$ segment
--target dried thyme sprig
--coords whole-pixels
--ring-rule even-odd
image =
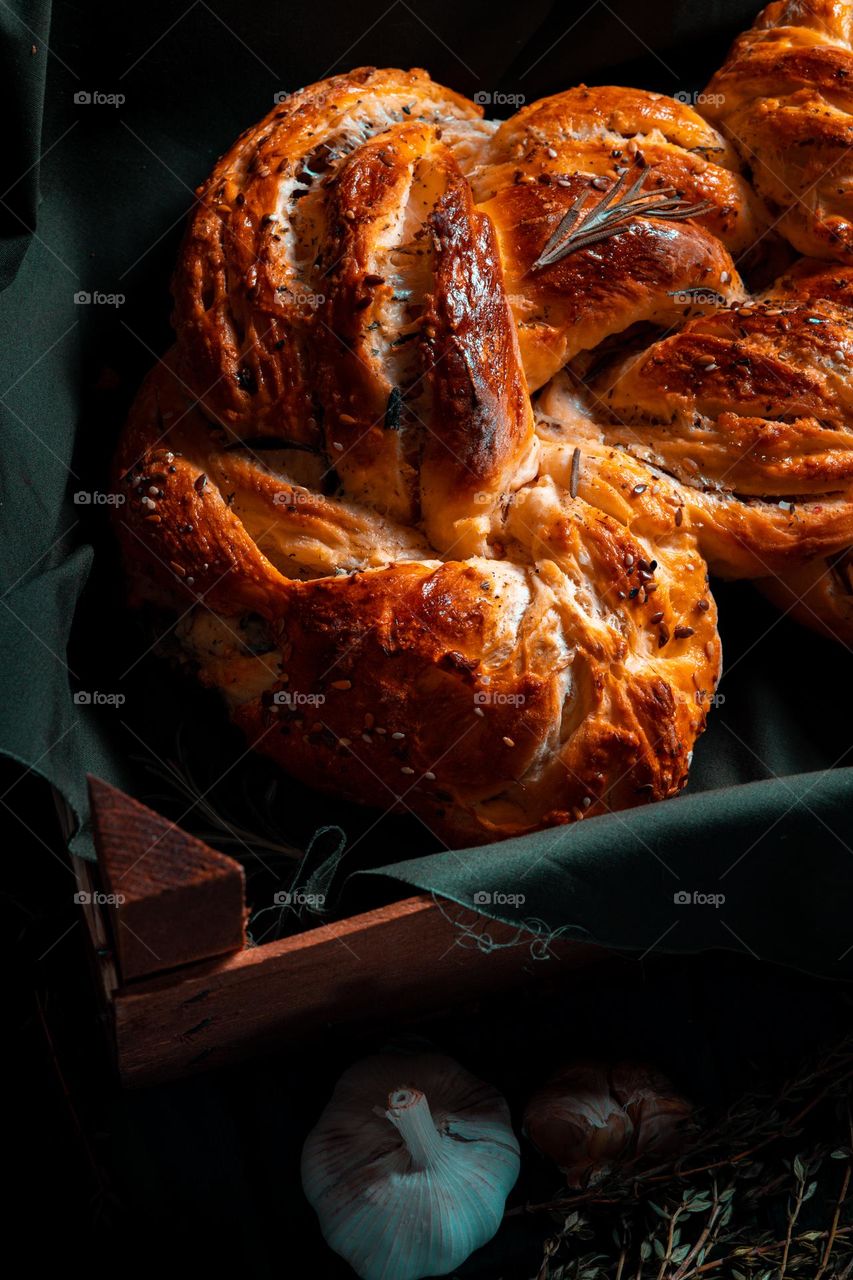
[[[537,1280],[747,1280],[851,1280],[853,1276],[853,1199],[849,1195],[853,1170],[853,1124],[850,1119],[853,1036],[837,1046],[813,1067],[801,1071],[771,1097],[752,1095],[741,1099],[717,1124],[705,1125],[680,1158],[656,1169],[619,1171],[577,1195],[565,1191],[546,1206],[559,1220],[558,1231],[546,1243]],[[840,1122],[847,1135],[844,1145],[832,1150],[831,1138]]]
[[[710,212],[716,207],[709,201],[691,203],[679,197],[672,186],[649,191],[642,190],[650,169],[645,166],[629,186],[630,170],[626,170],[606,193],[592,205],[587,204],[590,189],[585,187],[560,221],[533,265],[533,270],[552,265],[571,253],[614,235],[621,231],[630,219],[646,216],[670,220],[683,220]]]

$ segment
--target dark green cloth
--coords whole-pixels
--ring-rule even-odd
[[[239,131],[269,109],[274,93],[362,61],[426,67],[462,92],[523,93],[530,99],[575,82],[617,80],[675,92],[696,91],[723,54],[729,36],[753,17],[753,3],[588,6],[495,0],[484,35],[483,6],[447,0],[429,6],[241,4],[220,0],[181,9],[159,1],[143,7],[54,5],[51,30],[47,2],[0,5],[0,67],[7,126],[7,189],[0,204],[0,327],[4,361],[0,399],[0,524],[3,540],[0,628],[0,749],[59,789],[77,817],[73,849],[89,854],[85,772],[112,779],[146,800],[156,796],[136,757],[168,752],[160,732],[185,713],[122,605],[121,577],[103,505],[74,503],[75,492],[105,492],[108,462],[124,412],[143,373],[170,342],[168,280],[192,189]],[[726,697],[698,748],[690,793],[672,802],[466,853],[439,852],[416,825],[386,824],[371,835],[371,820],[295,787],[281,820],[309,831],[331,820],[357,830],[341,905],[346,910],[375,900],[396,883],[437,892],[449,911],[491,893],[484,912],[529,922],[546,937],[558,931],[639,951],[730,947],[828,974],[849,975],[853,961],[853,922],[848,919],[853,881],[853,771],[849,768],[850,654],[782,620],[744,584],[718,590],[728,670],[722,689]],[[209,754],[240,749],[226,728],[207,736]],[[725,895],[723,904],[677,904],[677,892]],[[79,294],[121,296],[117,304],[81,300]],[[525,900],[514,909],[494,896],[521,894]]]

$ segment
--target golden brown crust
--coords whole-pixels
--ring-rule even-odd
[[[317,299],[323,296],[323,277],[315,262],[326,230],[325,181],[351,152],[373,135],[415,118],[444,130],[451,144],[457,132],[475,131],[482,113],[473,103],[431,81],[425,72],[364,68],[311,85],[277,106],[255,127],[245,132],[200,187],[173,283],[181,371],[211,415],[237,430],[265,431],[311,442],[317,440],[317,415],[306,347],[316,324]]]
[[[801,623],[835,639],[853,650],[853,555],[848,545],[828,556],[815,558],[780,575],[762,580],[757,584],[766,596]],[[766,294],[768,300],[796,300],[815,307],[825,302],[845,310],[853,323],[853,267],[810,259],[802,259],[780,277]]]
[[[603,374],[594,387],[597,412],[612,419],[603,432],[608,443],[622,447],[679,481],[695,519],[700,545],[713,570],[727,576],[753,576],[782,571],[810,556],[837,549],[853,532],[853,407],[848,370],[853,359],[853,331],[847,311],[829,302],[779,304],[772,302],[736,306],[688,321],[680,330]]]
[[[143,385],[119,446],[114,485],[128,499],[115,513],[135,599],[175,613],[177,650],[205,684],[221,689],[251,742],[305,782],[382,808],[407,807],[450,844],[475,843],[669,796],[680,790],[720,672],[720,648],[705,559],[726,575],[764,575],[834,554],[853,536],[849,282],[843,268],[795,265],[759,303],[749,305],[731,256],[768,237],[767,223],[739,172],[737,151],[693,109],[666,97],[632,90],[579,88],[532,105],[499,127],[482,121],[478,108],[419,73],[367,68],[308,87],[240,138],[200,190],[174,279],[177,347]],[[645,190],[671,186],[682,199],[711,205],[701,217],[671,221],[636,215],[610,237],[538,266],[544,244],[581,193],[603,197],[624,174],[643,169]]]
[[[543,477],[517,488],[501,516],[502,556],[441,557],[417,531],[350,500],[322,496],[315,456],[290,449],[254,452],[208,422],[167,361],[156,369],[139,394],[116,461],[116,487],[127,499],[116,517],[136,596],[184,615],[177,629],[184,653],[204,682],[222,689],[250,740],[305,782],[381,807],[408,807],[451,844],[474,843],[665,797],[684,785],[691,751],[719,675],[720,650],[706,570],[689,533],[678,531],[656,543],[651,526],[632,527]],[[621,483],[619,463],[607,472],[607,484]]]
[[[786,0],[765,7],[752,29],[737,38],[722,69],[713,77],[702,97],[702,110],[729,137],[749,167],[753,183],[779,230],[800,253],[849,261],[853,253],[853,51],[851,47],[851,5],[834,0]]]
[[[614,184],[606,178],[593,181],[578,174],[559,184],[514,184],[501,191],[482,207],[496,225],[501,247],[508,294],[519,325],[519,340],[525,371],[531,390],[536,390],[580,352],[592,350],[609,337],[642,322],[668,328],[690,314],[744,294],[732,260],[721,241],[694,221],[671,223],[649,217],[633,220],[618,234],[566,256],[548,267],[532,268],[551,232],[585,188],[600,199]]]
[[[711,231],[731,252],[738,255],[750,248],[766,228],[766,218],[741,174],[738,154],[720,133],[688,105],[665,95],[616,86],[589,87],[582,85],[528,105],[502,124],[483,148],[471,178],[476,197],[482,203],[513,184],[553,183],[580,174],[613,181],[626,168],[641,164],[650,170],[650,187],[671,186],[689,203],[707,202],[711,208],[695,222]]]
[[[658,95],[609,87],[572,90],[526,108],[500,127],[481,121],[478,108],[417,72],[364,69],[307,88],[242,136],[200,190],[175,276],[176,349],[142,387],[116,457],[117,522],[135,599],[175,613],[178,649],[204,683],[222,690],[250,741],[304,781],[383,808],[408,807],[451,844],[475,843],[672,795],[681,787],[719,675],[720,651],[705,562],[729,577],[790,573],[788,590],[810,584],[816,613],[837,634],[846,606],[813,575],[853,539],[852,286],[846,268],[797,263],[757,302],[748,302],[732,258],[770,235],[727,140],[688,106]],[[538,266],[545,242],[580,195],[605,196],[623,174],[644,169],[646,190],[664,187],[711,207],[697,219],[631,218],[616,234]],[[805,52],[786,60],[784,111],[806,111],[797,75],[830,105],[833,129],[845,95],[819,76],[845,51],[841,6],[831,7],[832,34],[783,36]],[[772,5],[756,29],[766,43],[820,5]],[[754,128],[764,127],[763,72],[756,61],[737,83]],[[827,232],[791,209],[787,233],[825,246]],[[806,171],[831,145],[819,129],[795,162]]]

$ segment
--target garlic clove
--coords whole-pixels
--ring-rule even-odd
[[[620,1064],[612,1073],[612,1090],[632,1120],[636,1131],[635,1154],[646,1161],[672,1154],[681,1148],[691,1127],[693,1109],[690,1103],[675,1092],[669,1080],[655,1068]]]
[[[381,1054],[353,1065],[342,1077],[303,1150],[302,1173],[304,1192],[317,1213],[326,1243],[347,1260],[362,1280],[417,1280],[421,1277],[448,1274],[495,1234],[502,1219],[505,1200],[519,1173],[519,1150],[505,1102],[496,1091],[441,1054]]]
[[[582,1062],[563,1068],[532,1096],[525,1111],[524,1131],[537,1148],[561,1167],[571,1187],[593,1185],[617,1168],[675,1153],[683,1145],[692,1112],[690,1104],[676,1093],[668,1079],[654,1068],[625,1063],[610,1067],[600,1063]]]
[[[536,1147],[545,1155],[554,1160],[564,1173],[570,1186],[581,1186],[598,1181],[626,1156],[633,1134],[633,1121],[610,1091],[606,1070],[595,1064],[580,1064],[562,1070],[531,1098],[525,1111],[524,1131]]]

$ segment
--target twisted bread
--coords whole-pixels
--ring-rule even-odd
[[[752,29],[738,37],[722,69],[712,78],[702,99],[704,115],[721,126],[749,167],[755,189],[764,200],[779,230],[799,252],[817,257],[850,260],[853,248],[853,65],[851,5],[843,0],[776,0],[761,11]]]
[[[816,557],[784,574],[765,579],[757,583],[766,596],[798,621],[835,639],[853,650],[853,550],[847,545],[827,556]],[[848,312],[849,321],[853,324],[853,267],[829,264],[824,261],[803,259],[776,281],[767,295],[769,301],[794,299],[818,307],[826,301]]]
[[[128,499],[117,517],[135,602],[177,614],[176,647],[204,683],[222,690],[250,741],[304,781],[380,807],[409,807],[451,844],[474,843],[668,796],[680,789],[720,671],[720,650],[704,555],[722,573],[759,575],[837,551],[853,534],[846,361],[851,349],[844,299],[750,305],[732,259],[767,228],[725,138],[686,105],[636,90],[579,88],[528,107],[500,127],[482,120],[478,108],[417,72],[361,70],[306,88],[241,137],[200,189],[174,278],[176,347],[142,387],[119,446],[114,484]],[[585,202],[611,198],[636,171],[650,192],[669,190],[697,213],[666,220],[659,201],[625,216],[613,235],[543,259],[543,248]],[[638,355],[636,342],[679,325]]]
[[[810,556],[833,550],[853,535],[853,406],[848,371],[853,358],[853,330],[848,313],[827,301],[808,305],[742,304],[688,321],[680,330],[603,375],[595,388],[599,404],[614,417],[604,433],[606,440],[638,455],[678,479],[704,554],[715,572],[736,577],[780,572]]]
[[[477,842],[663,797],[685,785],[691,750],[719,675],[720,649],[705,565],[687,533],[654,540],[652,526],[614,519],[545,476],[519,490],[506,504],[500,553],[443,560],[418,531],[347,497],[323,494],[322,460],[300,449],[246,447],[205,418],[167,360],[152,373],[137,399],[116,460],[116,488],[127,496],[119,527],[137,604],[150,601],[181,616],[176,638],[203,682],[221,689],[251,742],[305,782],[387,809],[401,802],[450,843]],[[618,494],[622,473],[616,462],[608,481]]]

